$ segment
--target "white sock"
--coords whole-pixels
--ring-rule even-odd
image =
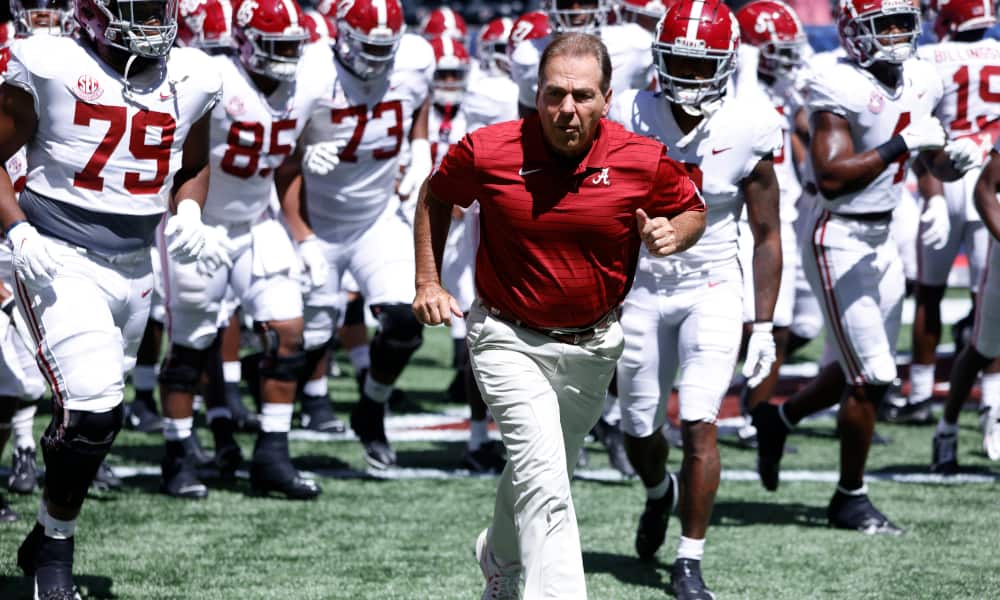
[[[240,361],[227,361],[222,364],[224,382],[229,383],[239,383],[242,378],[242,366]]]
[[[263,403],[260,419],[261,429],[264,432],[286,433],[290,431],[293,411],[293,404]]]
[[[182,441],[192,435],[193,421],[193,417],[182,418],[178,419],[165,417],[162,419],[164,436],[167,441]]]
[[[46,537],[63,540],[73,537],[75,533],[76,519],[67,521],[57,519],[48,514],[45,499],[40,499],[37,521],[44,526]]]
[[[192,409],[194,413],[200,412],[204,405],[204,396],[200,394],[194,394],[192,404]]]
[[[215,420],[220,418],[232,420],[233,418],[230,408],[223,406],[221,407],[215,407],[209,408],[206,412],[206,420],[209,425]]]
[[[369,368],[371,363],[370,356],[369,345],[365,344],[350,349],[348,353],[353,368],[356,373]]]
[[[939,420],[936,429],[936,434],[945,435],[957,435],[958,431],[958,427],[957,423],[948,423],[943,416]]]
[[[303,387],[303,393],[308,396],[319,397],[326,397],[328,392],[328,380],[326,376],[321,376],[321,377],[307,381]]]
[[[387,402],[394,388],[393,384],[384,384],[374,380],[369,372],[366,377],[363,388],[364,394],[373,400],[379,403],[383,403]]]
[[[156,365],[136,365],[132,373],[132,379],[134,388],[138,391],[151,391],[156,387],[157,381],[157,375],[158,369]]]
[[[488,441],[488,419],[484,419],[482,420],[470,420],[470,435],[468,443],[468,449],[471,451],[477,451],[484,443]]]
[[[671,488],[671,478],[668,473],[664,473],[663,481],[655,486],[651,487],[646,487],[647,498],[651,500],[657,500],[663,498]]]
[[[910,365],[910,377],[911,389],[908,400],[910,404],[918,403],[927,399],[933,395],[935,368],[935,364],[920,364],[914,363]]]
[[[849,490],[839,485],[836,487],[837,491],[843,494],[851,496],[862,496],[867,494],[868,490],[867,485],[865,484],[860,487],[854,490]]]
[[[37,411],[37,404],[33,403],[17,409],[12,421],[15,448],[24,449],[35,449],[35,441],[33,435],[33,425],[34,417]]]
[[[984,406],[993,407],[1000,405],[1000,373],[992,373],[990,374],[983,374],[981,381],[981,392],[982,402]]]
[[[704,553],[705,539],[694,539],[681,536],[677,552],[677,558],[682,558],[700,561]]]

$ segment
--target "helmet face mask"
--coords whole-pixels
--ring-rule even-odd
[[[477,57],[483,70],[493,75],[510,75],[510,60],[508,56],[508,46],[513,24],[510,18],[497,18],[481,28],[477,43]]]
[[[450,105],[454,106],[460,104],[464,98],[467,89],[470,66],[470,56],[463,43],[447,38],[437,38],[430,41],[435,57],[435,69],[432,82],[433,98],[434,103],[440,105]]]
[[[384,76],[390,71],[404,31],[403,12],[399,0],[356,0],[348,2],[342,1],[337,3],[337,39],[333,50],[339,62],[356,76],[364,80],[371,80]]]
[[[736,66],[734,56],[730,54],[707,51],[690,52],[674,47],[661,49],[656,56],[657,61],[656,66],[664,95],[672,103],[693,109],[719,100],[725,95],[727,83]]]
[[[292,0],[244,0],[235,7],[233,36],[239,51],[241,62],[248,71],[278,81],[288,81],[294,79],[297,73],[298,63],[309,36],[304,24],[304,16],[298,4]]]
[[[140,57],[149,58],[160,58],[168,54],[175,40],[177,31],[177,0],[93,0],[92,5],[102,12],[107,20],[106,30],[100,33],[110,46]]]
[[[803,42],[796,41],[786,42],[769,42],[760,48],[761,59],[758,67],[760,71],[774,76],[785,77],[789,76],[802,66],[804,62],[803,53]]]
[[[540,9],[546,12],[554,30],[558,33],[577,32],[596,33],[605,25],[610,7],[608,0],[542,0]]]
[[[305,44],[308,39],[308,35],[304,33],[300,35],[276,34],[265,33],[257,31],[247,31],[247,37],[254,50],[250,58],[245,61],[247,69],[275,80],[282,81],[294,80],[296,75],[299,61]]]
[[[863,12],[858,11],[851,0],[843,0],[838,28],[843,46],[850,56],[865,68],[877,62],[901,64],[915,55],[918,37],[921,33],[919,8],[905,0],[886,0],[870,9]]]
[[[12,0],[10,4],[17,34],[26,36],[40,33],[58,36],[71,34],[75,28],[75,23],[72,17],[72,4],[67,0]]]

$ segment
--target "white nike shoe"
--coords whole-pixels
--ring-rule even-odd
[[[983,436],[983,450],[991,461],[1000,461],[1000,405],[995,405],[987,408],[982,416],[981,421]]]
[[[486,580],[486,586],[480,600],[521,600],[520,585],[521,568],[503,570],[497,563],[491,549],[488,546],[488,529],[484,529],[476,539],[475,553],[482,572]]]

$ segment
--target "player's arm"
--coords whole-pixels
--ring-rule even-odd
[[[809,149],[810,134],[809,129],[808,117],[805,109],[800,108],[797,112],[793,120],[794,128],[791,135],[792,155],[797,170],[801,171],[801,167],[806,161]]]
[[[32,97],[27,91],[11,85],[0,85],[0,165],[4,164],[14,153],[31,139],[37,126],[37,118]],[[26,219],[18,204],[12,181],[5,169],[0,168],[0,221],[5,232],[15,223]]]
[[[907,152],[905,144],[900,148],[884,148],[895,142],[891,140],[877,148],[856,154],[847,119],[831,112],[821,111],[812,115],[813,133],[810,145],[810,152],[818,189],[826,199],[830,199],[862,190],[875,179],[887,168]]]
[[[441,268],[444,251],[451,222],[452,204],[442,201],[430,189],[429,180],[425,180],[420,188],[414,223],[414,236],[416,271],[415,281],[416,289],[416,297],[413,303],[413,309],[416,316],[421,322],[429,325],[450,324],[450,316],[462,317],[462,313],[455,300],[441,285]]]
[[[275,170],[275,181],[277,193],[283,217],[292,235],[294,241],[300,242],[314,235],[307,218],[301,163],[302,158],[300,147]]]
[[[977,151],[977,146],[969,139],[952,142],[944,149],[927,150],[920,153],[919,160],[935,177],[942,181],[954,181],[962,178],[969,169],[959,165],[965,160],[973,160]],[[957,160],[952,151],[956,148],[963,154],[963,158]],[[968,159],[964,158],[965,153],[969,155]]]
[[[990,153],[989,160],[983,168],[974,190],[974,201],[976,209],[995,242],[1000,242],[1000,203],[997,199],[997,194],[1000,190],[1000,154],[995,150]]]
[[[431,98],[429,93],[423,104],[415,111],[411,128],[410,143],[410,163],[404,176],[398,185],[397,192],[401,200],[407,200],[414,191],[418,190],[418,186],[430,175],[433,168],[433,162],[429,140],[429,117]]]
[[[182,163],[181,168],[174,177],[173,188],[174,212],[179,202],[190,199],[197,203],[199,207],[203,207],[207,197],[210,169],[210,133],[211,111],[207,111],[191,128],[183,146]]]
[[[742,192],[745,198],[749,223],[754,240],[753,259],[755,322],[771,322],[778,294],[782,267],[782,255],[780,233],[779,202],[779,187],[773,166],[773,157],[767,156],[758,162],[748,177],[741,182]]]

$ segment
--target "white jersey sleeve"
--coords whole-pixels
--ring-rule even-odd
[[[511,76],[518,88],[518,100],[519,104],[532,108],[536,106],[536,95],[538,83],[538,68],[541,55],[551,40],[551,36],[526,40],[518,44],[511,56]]]
[[[173,49],[160,68],[154,67],[129,76],[127,91],[121,76],[113,72],[80,42],[72,38],[39,35],[28,38],[15,45],[5,81],[29,91],[34,99],[39,123],[28,147],[27,186],[37,194],[96,212],[138,215],[147,215],[165,212],[174,176],[181,166],[183,144],[192,126],[215,105],[220,92],[221,80],[204,53],[191,48]]]
[[[518,118],[518,87],[510,78],[502,75],[489,75],[481,71],[477,70],[470,80],[467,92],[462,102],[462,110],[466,116],[468,131],[473,131],[478,128]]]

